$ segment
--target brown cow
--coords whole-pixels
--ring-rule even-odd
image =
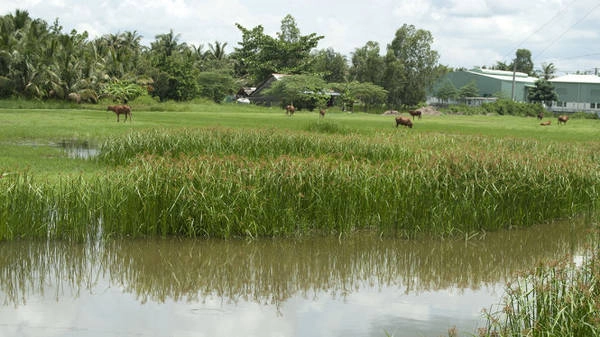
[[[319,113],[321,118],[323,118],[325,115],[326,111],[324,109],[320,109]]]
[[[396,127],[398,127],[400,125],[406,126],[410,128],[412,128],[413,124],[410,118],[400,116],[395,118],[396,123]]]
[[[422,112],[419,110],[409,110],[409,113],[412,117],[414,121],[414,117],[417,116],[420,120],[421,118]]]
[[[295,111],[295,107],[291,104],[285,107],[286,113],[286,115],[292,116],[293,115]]]
[[[542,126],[547,126],[551,125],[551,121],[549,119],[548,121],[542,122],[539,124]]]
[[[114,111],[117,117],[117,122],[119,122],[120,117],[121,113],[125,115],[125,121],[127,121],[127,117],[129,117],[131,123],[132,119],[131,107],[127,105],[117,105],[113,106],[108,106],[107,111]]]
[[[538,113],[537,116],[538,120],[542,120],[544,116],[544,113],[542,112]]]
[[[559,126],[562,122],[562,124],[566,124],[569,118],[569,117],[565,115],[561,115],[559,116],[558,117],[558,124]]]

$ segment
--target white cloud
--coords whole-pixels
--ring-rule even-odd
[[[0,7],[8,14],[17,9],[27,9],[32,17],[45,19],[50,25],[56,17],[67,32],[73,29],[88,31],[92,38],[106,34],[134,30],[144,37],[143,42],[148,45],[159,34],[167,33],[171,29],[180,36],[180,41],[198,45],[216,41],[228,43],[229,52],[242,40],[236,22],[249,29],[262,24],[266,33],[273,35],[280,29],[280,21],[287,13],[294,16],[302,34],[316,33],[325,36],[318,48],[331,48],[348,56],[357,48],[362,48],[367,41],[378,41],[383,53],[402,24],[412,24],[418,29],[425,29],[432,33],[443,63],[455,67],[470,67],[474,65],[491,65],[512,57],[517,48],[530,49],[537,66],[550,59],[559,60],[568,67],[583,70],[599,66],[598,58],[575,58],[578,56],[600,52],[600,38],[597,27],[600,16],[600,4],[594,0],[544,0],[529,2],[518,0],[495,1],[489,0],[441,0],[407,1],[379,0],[364,2],[305,0],[290,0],[285,5],[275,0],[166,0],[142,2],[131,0],[107,0],[95,2],[84,2],[72,0],[24,0],[17,3],[9,0],[0,0]],[[540,57],[535,56],[542,50]]]

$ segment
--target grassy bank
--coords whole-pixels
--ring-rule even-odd
[[[522,139],[411,133],[402,130],[402,142],[398,142],[398,134],[323,134],[306,131],[289,132],[276,129],[186,128],[171,129],[155,128],[105,139],[94,165],[105,168],[103,173],[63,176],[48,182],[27,174],[9,175],[2,180],[0,238],[50,237],[84,239],[97,234],[127,236],[248,237],[264,237],[346,233],[359,230],[370,230],[410,237],[425,233],[441,236],[467,235],[478,232],[530,225],[564,217],[596,211],[598,197],[596,187],[600,179],[594,146],[574,148],[569,144]]]

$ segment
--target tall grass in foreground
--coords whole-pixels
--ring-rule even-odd
[[[568,259],[545,265],[540,265],[533,273],[518,277],[514,283],[508,285],[505,299],[502,309],[497,312],[489,313],[487,326],[479,331],[479,336],[533,336],[584,337],[600,335],[600,261],[598,260],[600,251],[600,240],[596,234],[590,255],[586,256],[582,265],[578,266]]]
[[[410,237],[425,233],[441,236],[463,235],[477,232],[530,225],[596,210],[598,199],[597,185],[600,179],[597,161],[590,149],[573,149],[554,143],[544,145],[532,141],[494,140],[481,137],[417,136],[398,138],[388,135],[366,138],[354,135],[316,136],[312,134],[287,134],[265,131],[247,132],[213,129],[209,130],[171,132],[155,131],[112,140],[102,147],[101,161],[119,165],[108,167],[106,174],[87,179],[66,177],[58,184],[37,183],[29,176],[8,176],[0,181],[0,239],[31,237],[71,238],[81,240],[97,234],[125,236],[252,237],[288,236],[370,230]]]

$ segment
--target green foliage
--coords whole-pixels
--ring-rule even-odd
[[[215,103],[222,103],[225,97],[234,93],[237,87],[237,83],[231,75],[219,72],[201,72],[198,76],[199,88],[200,96],[212,99]]]
[[[475,97],[479,96],[479,90],[474,80],[464,86],[460,88],[458,92],[458,96],[463,99],[469,97]]]
[[[516,52],[516,57],[511,66],[511,70],[515,69],[517,72],[521,72],[529,75],[533,75],[533,62],[531,58],[531,52],[527,49],[518,49]],[[514,63],[516,63],[516,68],[514,64]]]
[[[341,100],[345,107],[349,107],[351,110],[356,102],[362,104],[366,112],[371,108],[377,106],[381,106],[386,100],[388,93],[385,89],[377,85],[371,83],[367,83],[352,81],[353,82],[341,83],[330,83],[331,88],[341,93]]]
[[[426,96],[426,90],[433,85],[434,81],[440,76],[438,65],[439,56],[438,52],[432,49],[433,37],[429,31],[417,29],[412,25],[404,24],[401,28],[397,30],[394,38],[388,46],[388,50],[386,58],[386,67],[393,67],[395,72],[401,72],[400,81],[397,76],[387,76],[384,87],[390,94],[388,102],[395,105],[399,103],[409,106],[415,105],[419,102],[424,100]]]
[[[552,102],[558,101],[558,96],[554,90],[554,86],[547,80],[542,78],[535,82],[535,88],[531,88],[528,93],[528,99],[533,102],[544,103],[548,106],[551,106]]]
[[[545,110],[542,105],[538,104],[525,103],[521,102],[515,102],[511,100],[507,99],[500,99],[495,102],[491,103],[486,103],[482,105],[482,109],[487,113],[502,115],[506,115],[523,116],[533,117],[537,116],[540,112],[544,112]]]
[[[182,101],[191,100],[199,95],[198,71],[194,69],[190,59],[186,59],[178,55],[174,55],[163,60],[163,63],[153,75],[154,87],[153,95],[159,97],[161,101],[171,100]]]
[[[583,254],[584,260],[580,267],[572,263],[572,256],[546,264],[540,264],[534,271],[518,277],[506,286],[506,293],[500,310],[487,313],[487,323],[485,328],[481,328],[479,336],[559,336],[563,337],[580,336],[600,336],[600,280],[599,249],[600,245],[597,233],[592,233],[588,251]]]
[[[384,60],[380,54],[380,48],[378,42],[373,41],[369,41],[361,48],[357,48],[352,54],[352,66],[349,71],[350,79],[351,81],[362,82],[369,82],[378,85],[383,85],[384,69]]]
[[[115,81],[106,85],[103,90],[103,95],[110,97],[114,102],[119,102],[123,103],[135,100],[135,99],[148,93],[145,88],[135,83],[131,83],[119,81]]]
[[[315,59],[312,68],[312,72],[322,77],[327,82],[345,82],[347,78],[348,68],[346,57],[339,53],[337,53],[331,48],[315,52],[312,56]]]
[[[308,124],[306,129],[309,131],[314,132],[329,134],[345,134],[349,133],[349,129],[345,128],[338,123],[330,121],[324,121],[318,120],[320,121],[313,121]]]
[[[443,84],[437,91],[435,94],[436,96],[446,102],[451,99],[454,99],[458,97],[459,93],[457,89],[451,81],[447,79]]]
[[[240,47],[235,50],[231,57],[236,61],[236,74],[241,77],[249,77],[253,83],[264,80],[273,73],[300,74],[309,71],[313,60],[310,56],[311,50],[315,48],[323,37],[314,33],[307,35],[300,35],[299,31],[292,16],[288,14],[282,21],[281,31],[278,35],[278,39],[265,34],[264,29],[261,25],[248,29],[239,24],[235,24],[242,33],[242,42],[239,42]]]
[[[398,131],[371,137],[353,133],[341,134],[330,124],[320,129],[327,132],[316,138],[314,133],[247,129],[157,129],[126,134],[108,139],[103,143],[98,160],[105,173],[92,176],[61,176],[57,183],[39,183],[26,174],[7,175],[0,181],[0,240],[30,237],[84,239],[97,233],[102,218],[102,235],[135,237],[144,236],[178,236],[227,238],[295,236],[316,233],[349,233],[360,229],[411,237],[424,234],[444,237],[511,227],[529,226],[548,220],[594,210],[597,203],[597,161],[592,155],[595,149],[558,142],[540,142],[532,140],[470,136],[402,134],[402,141],[398,142]],[[546,172],[562,172],[560,180]]]
[[[324,80],[318,77],[310,75],[289,75],[273,83],[270,89],[265,90],[265,94],[274,96],[280,99],[283,105],[292,104],[299,108],[304,108],[313,109],[319,107],[324,107],[329,97],[327,85]]]

